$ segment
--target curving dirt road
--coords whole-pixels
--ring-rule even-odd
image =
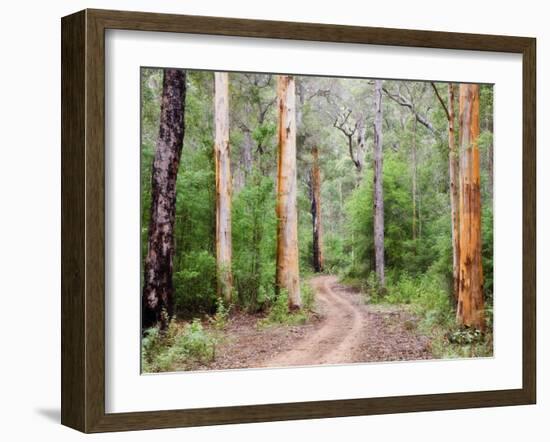
[[[380,361],[432,359],[429,338],[420,334],[416,328],[417,319],[405,306],[365,304],[359,292],[339,283],[336,276],[317,276],[309,280],[316,294],[315,316],[305,325],[271,327],[267,329],[257,329],[257,321],[261,318],[241,313],[232,317],[226,332],[227,341],[217,349],[215,361],[196,368],[201,369],[256,368],[373,362]]]
[[[334,364],[352,362],[354,352],[358,349],[366,324],[366,312],[361,310],[360,306],[355,304],[348,298],[339,295],[330,288],[337,282],[336,276],[320,276],[312,279],[311,283],[316,293],[317,308],[324,319],[320,328],[311,333],[297,343],[294,349],[280,354],[265,362],[264,366],[277,367],[275,366]]]

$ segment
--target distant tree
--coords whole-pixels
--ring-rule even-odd
[[[312,163],[309,180],[309,193],[311,205],[312,227],[313,236],[312,240],[313,266],[315,272],[323,272],[323,254],[322,237],[321,196],[321,179],[319,159],[319,151],[317,146],[313,146],[311,151],[312,157]]]
[[[382,80],[375,80],[375,88],[374,107],[375,111],[374,124],[374,172],[373,176],[374,184],[374,237],[375,259],[375,265],[378,281],[382,286],[385,285],[384,246],[384,205],[383,182],[383,142],[382,125],[383,119],[382,96]]]
[[[345,136],[347,143],[349,156],[352,161],[358,175],[360,177],[363,171],[366,149],[366,138],[365,119],[362,113],[358,114],[355,120],[351,119],[354,110],[348,109],[346,111],[336,115],[333,126],[341,132]]]

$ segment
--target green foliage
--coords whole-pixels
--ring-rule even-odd
[[[345,249],[344,251],[345,243],[344,239],[339,235],[332,234],[330,231],[324,237],[324,269],[326,273],[339,273],[341,269],[341,265],[345,260]]]
[[[461,345],[470,344],[482,341],[483,337],[482,333],[478,329],[465,328],[464,329],[454,330],[448,334],[448,339],[450,343],[458,344]]]
[[[432,132],[416,122],[409,109],[399,105],[384,95],[383,189],[384,197],[386,285],[381,287],[374,271],[373,214],[372,125],[373,89],[365,80],[296,77],[297,145],[297,192],[299,260],[303,309],[289,314],[286,293],[275,294],[276,242],[277,109],[275,77],[268,74],[230,73],[230,140],[233,181],[232,224],[233,257],[231,267],[234,283],[233,304],[228,306],[218,300],[215,242],[215,193],[213,93],[213,72],[188,70],[185,110],[185,136],[176,185],[175,247],[173,281],[176,312],[181,318],[210,317],[209,330],[219,333],[227,327],[231,307],[251,312],[267,311],[263,325],[303,323],[314,308],[313,291],[305,281],[312,269],[312,222],[309,182],[312,146],[317,146],[320,154],[324,271],[331,274],[337,273],[361,289],[369,302],[386,302],[406,305],[421,317],[420,330],[434,335],[434,352],[441,355],[474,353],[487,355],[492,344],[489,332],[480,340],[472,339],[467,350],[468,331],[457,329],[454,323],[454,307],[450,301],[452,258],[447,132],[447,117],[428,83],[385,81],[385,86],[409,97],[419,112],[427,117],[436,130]],[[197,354],[207,357],[215,339],[197,322],[184,327],[173,323],[163,335],[156,329],[146,330],[143,339],[144,367],[156,372],[198,362]],[[493,285],[493,212],[492,207],[493,87],[483,84],[480,99],[480,136],[478,140],[481,161],[482,229],[484,288],[489,328],[492,324]],[[158,134],[163,70],[143,68],[141,79],[141,257],[146,257],[151,198],[151,171]],[[350,111],[348,126],[363,122],[367,139],[363,170],[358,173],[350,157],[347,139],[334,126],[334,114]],[[445,101],[447,92],[445,85],[439,84],[438,89]],[[416,192],[413,196],[413,178],[416,184]]]
[[[162,345],[160,332],[158,327],[154,327],[146,330],[144,332],[141,343],[141,364],[143,372],[149,372],[154,371],[153,368],[154,364],[153,361],[157,360],[162,351]]]
[[[176,216],[174,229],[175,245],[174,268],[173,280],[174,284],[174,299],[176,310],[183,316],[188,316],[198,312],[211,312],[215,310],[216,289],[215,252],[213,235],[215,224],[215,177],[212,150],[213,141],[212,134],[213,120],[211,107],[203,104],[212,101],[212,89],[208,85],[212,80],[212,73],[188,71],[185,117],[185,130],[184,143],[176,185]],[[146,257],[151,199],[151,172],[156,140],[158,133],[162,84],[162,69],[142,69],[142,134],[141,195],[142,209],[141,242],[142,259]]]
[[[396,281],[390,281],[388,288],[388,295],[385,299],[386,302],[398,304],[412,304],[414,310],[422,319],[427,326],[431,325],[435,323],[444,323],[450,319],[453,315],[449,292],[443,279],[440,275],[432,271],[420,276],[413,277],[403,272]]]
[[[418,327],[420,332],[431,338],[432,352],[437,358],[483,357],[492,355],[492,307],[486,309],[489,332],[484,334],[477,330],[465,327],[461,328],[456,323],[454,310],[445,278],[432,269],[426,274],[414,277],[407,274],[401,274],[396,280],[392,274],[388,280],[388,295],[382,299],[378,299],[378,302],[409,305],[411,310],[419,319]]]
[[[313,311],[315,307],[315,294],[313,289],[310,284],[306,281],[301,284],[301,290],[302,310],[309,312]]]
[[[314,292],[309,283],[305,282],[301,285],[301,295],[302,305],[301,309],[294,311],[289,311],[288,302],[288,292],[282,288],[272,304],[268,314],[266,317],[258,322],[258,327],[263,328],[278,325],[300,325],[306,323],[314,308],[315,302]]]
[[[220,338],[215,336],[204,329],[199,319],[195,319],[191,323],[181,324],[174,320],[170,322],[168,330],[164,335],[156,328],[146,330],[142,339],[142,369],[145,373],[172,371],[178,369],[190,368],[199,363],[208,363],[215,358],[216,345]]]
[[[254,171],[249,184],[242,188],[233,200],[232,212],[233,260],[233,268],[234,285],[238,294],[237,301],[240,305],[253,312],[265,308],[274,298],[274,286],[276,239],[275,196],[273,180],[268,177],[261,176],[258,171]]]
[[[210,252],[203,250],[191,251],[183,255],[178,267],[181,269],[176,271],[173,276],[174,286],[174,297],[176,309],[181,312],[187,313],[200,312],[209,312],[214,310],[217,295],[216,290],[216,263],[215,258]]]
[[[276,132],[276,124],[273,122],[267,122],[260,125],[255,128],[252,133],[253,140],[259,145],[264,145],[268,144]]]
[[[365,290],[367,296],[367,300],[374,302],[380,302],[386,297],[387,293],[386,287],[382,286],[379,279],[377,274],[374,271],[369,273],[366,283],[363,287]]]
[[[404,272],[419,273],[426,271],[429,266],[438,257],[434,247],[437,234],[448,233],[435,230],[435,235],[426,235],[426,225],[421,236],[413,240],[412,221],[413,206],[410,185],[410,177],[406,163],[395,154],[390,151],[385,156],[383,165],[384,179],[385,258],[387,268],[397,268]],[[364,180],[361,184],[351,195],[346,204],[346,214],[348,222],[348,228],[347,243],[344,248],[344,266],[346,275],[352,277],[367,278],[370,272],[374,270],[373,217],[373,189],[371,180]],[[432,204],[439,204],[438,198],[434,198]]]
[[[229,316],[231,308],[231,306],[226,306],[225,302],[220,298],[216,298],[216,312],[214,316],[209,319],[214,329],[220,331],[224,329],[227,325],[229,320]]]
[[[491,205],[484,205],[482,209],[482,260],[484,280],[484,293],[486,302],[492,310],[493,298],[493,210]]]

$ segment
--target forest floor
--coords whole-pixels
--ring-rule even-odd
[[[360,292],[338,282],[337,276],[315,276],[309,281],[315,292],[315,305],[308,321],[302,325],[271,325],[267,327],[257,327],[263,316],[234,312],[224,331],[225,339],[217,346],[214,360],[206,364],[200,364],[192,368],[202,370],[242,368],[276,367],[405,360],[433,359],[430,338],[419,333],[416,326],[418,319],[405,306],[373,304],[365,303]]]

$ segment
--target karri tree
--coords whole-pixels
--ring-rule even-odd
[[[278,79],[277,87],[278,105],[278,159],[277,182],[277,201],[276,205],[277,225],[276,285],[278,290],[285,289],[288,294],[289,309],[299,309],[301,305],[299,270],[297,201],[296,139],[296,113],[295,80],[293,76],[281,75]]]
[[[150,220],[148,232],[148,247],[144,265],[144,276],[142,298],[142,326],[145,328],[160,324],[162,329],[166,328],[168,321],[172,316],[174,308],[172,279],[174,250],[174,230],[176,199],[176,182],[179,166],[184,134],[184,112],[186,88],[186,72],[178,69],[164,69],[159,129],[152,169]]]
[[[481,212],[480,167],[480,156],[478,142],[480,126],[479,121],[479,85],[473,84],[461,84],[459,88],[459,140],[460,158],[459,223],[460,250],[459,257],[459,286],[457,308],[457,319],[460,324],[481,330],[485,329],[482,258]]]
[[[382,80],[375,80],[374,113],[374,144],[373,149],[374,171],[373,175],[374,185],[374,196],[373,200],[374,206],[374,234],[375,268],[379,284],[385,286],[384,245],[384,206],[383,183],[383,143],[382,126],[383,120],[382,97]]]
[[[233,281],[231,268],[232,260],[231,200],[232,188],[232,180],[230,160],[229,129],[229,108],[228,73],[217,71],[214,75],[215,83],[214,101],[215,129],[215,145],[214,150],[215,156],[216,192],[216,253],[218,288],[218,294],[227,303],[231,303]]]

